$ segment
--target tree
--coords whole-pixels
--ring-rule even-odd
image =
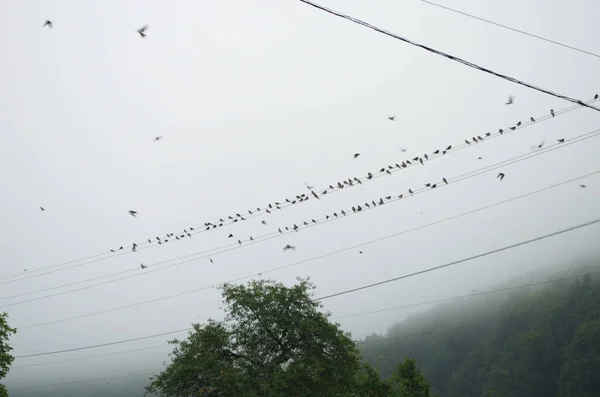
[[[9,327],[7,320],[8,316],[7,313],[2,313],[0,316],[0,380],[4,378],[7,374],[12,363],[14,359],[10,352],[12,349],[8,344],[8,340],[10,335],[16,333],[15,329]],[[0,397],[4,397],[8,395],[4,386],[0,384]]]
[[[571,342],[565,349],[566,353],[565,361],[561,367],[560,380],[560,395],[566,397],[588,397],[597,396],[600,389],[600,320],[583,322],[575,333]]]
[[[315,287],[308,279],[299,279],[299,283],[291,287],[271,281],[250,281],[247,286],[224,285],[222,290],[225,318],[221,323],[210,319],[205,325],[195,324],[187,339],[169,341],[176,346],[171,354],[171,362],[162,373],[152,378],[146,389],[147,393],[156,393],[169,397],[210,396],[245,396],[249,397],[318,396],[327,397],[352,396],[359,381],[361,368],[358,351],[350,336],[328,320],[329,314],[320,312],[321,304],[310,297]]]
[[[431,391],[431,387],[427,381],[424,375],[416,366],[416,360],[412,358],[406,358],[403,362],[399,364],[395,372],[392,376],[392,381],[397,397],[434,397]]]

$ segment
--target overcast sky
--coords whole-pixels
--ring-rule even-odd
[[[305,181],[319,192],[331,184],[452,145],[459,146],[464,140],[565,109],[572,104],[475,70],[320,11],[295,0],[163,1],[5,0],[0,15],[0,182],[1,266],[0,311],[8,311],[10,326],[23,327],[11,340],[16,356],[110,342],[181,329],[210,318],[220,319],[219,292],[213,288],[147,304],[71,320],[66,319],[202,288],[257,273],[291,284],[297,276],[311,276],[321,296],[443,264],[598,218],[600,184],[598,175],[467,216],[273,272],[267,270],[310,259],[466,212],[600,170],[600,139],[594,138],[452,184],[452,178],[531,152],[532,145],[554,145],[559,138],[571,139],[600,128],[600,113],[583,107],[479,144],[336,193],[159,247],[153,237],[175,233],[306,192]],[[530,83],[585,101],[600,93],[600,59],[455,14],[415,0],[402,1],[321,0],[322,4],[414,40]],[[334,317],[467,293],[553,264],[570,263],[596,253],[600,225],[420,276],[323,301]],[[598,0],[519,0],[489,2],[454,0],[442,4],[600,54],[597,38]],[[28,365],[157,346],[178,334],[97,349],[16,360],[5,384],[10,389],[155,371],[166,357],[167,348],[21,368]],[[212,265],[202,252],[268,233],[390,195],[396,196],[446,177],[450,185],[315,227],[211,256]],[[357,338],[385,329],[409,312],[397,311],[339,320]],[[109,250],[150,239],[153,247],[110,258]],[[126,276],[131,278],[52,297],[47,296]],[[183,260],[160,263],[193,254],[196,260],[159,270]],[[78,259],[102,253],[92,264]],[[135,30],[148,23],[145,40]],[[47,18],[55,24],[53,29],[41,27]],[[286,243],[297,247],[297,251],[281,251]],[[511,93],[516,99],[512,106],[504,104]],[[507,176],[501,182],[495,177],[500,170]],[[40,269],[74,260],[69,265]],[[94,281],[83,281],[128,271]],[[127,210],[139,211],[136,219]]]

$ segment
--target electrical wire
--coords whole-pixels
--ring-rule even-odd
[[[516,286],[502,288],[468,294],[409,304],[394,307],[375,310],[371,311],[354,313],[330,318],[330,320],[335,320],[372,314],[407,308],[446,302],[467,298],[469,298],[503,292],[560,282],[572,280],[583,277],[587,275],[591,276],[600,274],[600,272],[589,272],[580,275],[565,277],[533,283],[524,284]],[[141,348],[95,355],[79,357],[76,359],[82,360],[117,355],[135,352],[151,350],[161,348],[168,347],[169,343]],[[71,360],[66,358],[62,360],[24,365],[12,367],[11,369],[18,369],[35,366],[42,366],[56,364]]]
[[[71,269],[95,263],[129,254],[136,251],[123,251],[115,253],[100,253],[82,258],[43,267],[29,271],[27,275],[21,273],[0,277],[0,281],[12,278],[21,277],[17,280],[0,283],[0,285],[3,285],[44,275]],[[485,142],[511,132],[510,128],[506,128],[506,132],[502,129],[495,133],[490,133],[481,143]],[[372,178],[366,177],[357,178],[362,183],[388,175],[384,173],[376,173]],[[451,145],[455,149],[447,153],[448,154],[473,146],[465,143],[457,145]],[[573,106],[555,112],[555,116],[569,112],[580,108],[580,106]],[[157,247],[157,244],[141,243],[138,246],[137,251]],[[193,236],[210,230],[195,230],[203,227],[198,225],[195,229],[193,226],[189,233]],[[554,118],[548,114],[537,118],[535,122],[539,123]],[[528,121],[515,129],[521,129],[534,124],[534,122]],[[264,213],[255,213],[244,218],[245,220],[264,215]],[[445,155],[443,154],[432,154],[429,158],[431,160]],[[328,192],[328,194],[335,193],[345,189],[336,188]],[[294,205],[282,203],[279,208],[284,209]],[[232,225],[237,222],[231,221],[223,225],[224,227]],[[39,274],[34,274],[49,269],[55,269],[55,270]],[[592,99],[586,103],[593,103],[598,100]],[[417,163],[407,164],[407,168],[416,164]],[[394,173],[400,169],[394,169],[389,172]],[[67,265],[73,265],[61,269],[57,269]],[[323,188],[314,190],[323,192]],[[76,263],[84,260],[88,262]],[[326,187],[324,191],[328,191]],[[301,202],[307,201],[307,199]]]
[[[388,36],[428,51],[464,65],[484,72],[513,83],[518,84],[543,93],[598,111],[600,111],[600,109],[590,105],[586,104],[582,101],[560,94],[542,88],[506,75],[501,74],[465,60],[448,54],[430,47],[420,44],[385,30],[353,17],[349,16],[312,2],[308,0],[297,0],[320,10],[368,28]]]
[[[315,301],[322,301],[330,298],[344,295],[392,282],[413,277],[422,274],[435,271],[468,261],[508,250],[574,231],[600,223],[600,217],[593,220],[550,233],[497,249],[492,250],[479,254],[431,268],[398,277],[386,279],[379,282],[356,288],[344,290],[336,293],[313,299]],[[192,326],[187,328],[140,337],[100,344],[90,345],[74,348],[27,355],[14,356],[15,360],[28,357],[34,357],[57,354],[68,352],[85,350],[142,340],[191,330]]]
[[[29,386],[17,388],[10,388],[8,391],[10,392],[11,396],[13,392],[27,390],[46,388],[50,387],[63,386],[69,385],[91,383],[96,382],[127,378],[138,377],[143,376],[156,375],[156,372],[149,372],[151,373],[136,374],[110,377],[85,380],[66,382],[57,383],[44,385],[34,386]]]
[[[22,301],[16,302],[10,304],[0,305],[0,308],[25,303],[87,289],[92,287],[99,286],[167,268],[214,256],[247,246],[273,239],[285,234],[292,233],[291,231],[280,234],[276,232],[263,235],[258,237],[252,242],[243,246],[239,246],[235,244],[231,244],[155,263],[147,266],[154,267],[163,264],[174,262],[181,259],[193,258],[189,260],[162,267],[161,269],[147,270],[140,275],[139,269],[132,269],[69,283],[61,285],[28,292],[21,293],[3,297],[0,300],[8,299],[43,292],[98,280],[134,272],[139,272],[136,274],[68,291]],[[450,179],[450,183],[456,183],[469,178],[477,176],[495,169],[534,157],[555,150],[566,147],[584,140],[592,138],[598,135],[600,130],[595,130],[570,139],[564,143],[547,147],[532,154],[528,153],[485,167],[467,173]],[[312,224],[307,227],[313,227],[325,223],[340,219],[342,218],[326,218],[320,218],[317,224]],[[415,195],[431,190],[427,188],[423,188],[415,191]],[[402,198],[399,196],[387,202],[399,201]],[[197,258],[193,257],[204,254],[204,256]],[[352,216],[354,213],[348,213],[347,216]],[[212,252],[221,249],[221,251]]]
[[[414,231],[419,230],[491,208],[545,191],[568,184],[580,179],[586,178],[590,176],[600,174],[600,170],[592,173],[555,184],[547,187],[476,209],[414,228],[395,233],[387,236],[332,252],[316,257],[311,258],[290,264],[274,268],[250,275],[238,278],[221,283],[203,287],[157,298],[95,312],[86,313],[71,317],[16,327],[19,330],[64,322],[125,309],[174,298],[195,293],[214,288],[225,283],[231,283],[273,272],[293,267],[327,257],[351,250],[370,244],[409,233]]]
[[[284,235],[275,233],[275,235],[262,239],[258,239],[249,244],[228,249],[215,253],[196,258],[192,258],[184,261],[178,262],[159,268],[151,270],[146,270],[140,274],[138,269],[125,271],[97,277],[92,280],[110,277],[121,274],[137,271],[138,273],[131,275],[71,290],[47,295],[40,297],[14,302],[9,304],[1,305],[0,308],[12,306],[36,301],[47,298],[84,290],[114,282],[123,280],[180,265],[213,256],[236,249],[266,241]],[[461,176],[449,179],[451,183],[457,183],[463,180],[477,176],[481,174],[489,172],[499,167],[512,164],[556,150],[581,141],[587,139],[600,135],[600,129],[583,134],[566,143],[558,144],[553,147],[551,146],[536,152],[524,154],[502,162],[500,164],[484,167],[482,171],[470,172]],[[75,282],[60,286],[52,287],[52,289],[61,288],[67,286],[92,281],[89,279],[81,281]],[[307,226],[312,227],[342,218],[332,218],[324,221],[320,220],[317,224]],[[170,260],[147,266],[150,267],[184,258],[181,257]],[[175,297],[191,293],[191,291],[180,293],[169,297]],[[428,188],[422,189],[417,193],[433,190]],[[185,256],[187,258],[196,255],[201,255],[202,253],[192,254]],[[202,287],[200,290],[213,288],[216,286]],[[398,201],[403,199],[400,196],[391,201]],[[580,178],[583,178],[595,174],[595,172]],[[356,215],[354,213],[349,213],[348,216]],[[16,296],[13,296],[1,298],[6,299]],[[255,275],[260,275],[266,272],[262,272]],[[39,291],[25,293],[28,294],[34,293]],[[162,301],[162,298],[157,299]]]
[[[480,254],[468,257],[442,265],[415,272],[405,275],[389,279],[359,287],[328,295],[315,300],[323,300],[367,289],[408,278],[445,268],[469,261],[491,255],[508,250],[542,240],[573,231],[596,224],[600,222],[600,218],[595,219],[595,220],[584,223],[531,239],[510,245],[505,246],[497,249]]]
[[[543,285],[580,278],[589,275],[598,275],[600,272],[590,272],[584,274],[556,279],[549,280],[541,282],[531,283],[485,291],[478,292],[457,296],[409,304],[387,308],[370,311],[354,313],[330,318],[331,320],[335,320],[385,312],[402,309],[438,303],[442,303],[467,298],[469,298],[503,292]]]
[[[500,27],[535,38],[541,40],[576,51],[599,58],[600,58],[600,55],[595,53],[549,39],[514,28],[473,15],[442,5],[429,1],[425,0],[421,0],[422,2],[459,14],[484,22]]]

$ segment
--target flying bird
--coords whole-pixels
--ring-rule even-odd
[[[408,150],[405,148],[400,148],[400,150],[399,148],[400,152],[405,152]]]
[[[46,20],[43,26],[44,27],[48,26],[49,28],[53,28],[53,24],[50,20]]]
[[[45,211],[45,210],[41,205],[40,208],[41,211]]]
[[[294,250],[297,248],[294,246],[292,246],[288,244],[289,245],[286,245],[283,249],[283,251],[286,251],[292,249],[290,250]]]
[[[581,184],[580,186],[581,188],[585,188],[588,186],[584,184]]]
[[[163,139],[163,136],[158,136],[154,138],[153,141],[155,142],[160,140]]]
[[[360,155],[360,153],[356,153],[353,155],[354,159],[358,158]]]
[[[138,29],[137,30],[137,31],[143,39],[144,38],[146,37],[145,31],[147,30],[148,26],[149,25],[144,25],[144,26]]]
[[[131,216],[136,217],[137,213],[137,211],[131,210],[128,211]]]
[[[262,219],[261,224],[266,225],[267,224],[265,220],[263,220]]]
[[[514,96],[512,95],[510,95],[506,103],[504,104],[509,105],[514,103]]]
[[[388,119],[392,121],[395,121],[395,117],[396,117],[394,114],[393,116],[389,116]]]
[[[504,180],[503,179],[505,176],[505,174],[501,172],[500,172],[497,177],[498,178],[500,178],[500,180]]]
[[[214,260],[213,262],[212,258],[209,258],[210,262],[213,264],[214,264]]]

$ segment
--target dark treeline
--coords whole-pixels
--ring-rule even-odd
[[[571,280],[514,290],[506,293],[475,296],[439,305],[423,313],[411,316],[389,328],[386,334],[368,336],[360,347],[364,359],[379,370],[383,378],[390,376],[398,363],[407,357],[414,357],[434,390],[442,397],[549,397],[553,396],[576,397],[600,396],[600,277],[591,274],[600,271],[599,265],[573,271],[576,275],[588,272],[586,276]],[[571,273],[551,277],[553,278],[568,277]]]

